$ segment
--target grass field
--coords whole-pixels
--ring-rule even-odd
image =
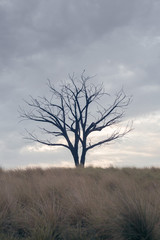
[[[160,240],[160,169],[153,168],[149,169],[123,168],[124,169],[112,168],[105,169],[97,168],[75,169],[51,169],[43,170],[39,168],[33,169],[8,171],[0,170],[0,240],[13,240],[17,239],[32,240]]]

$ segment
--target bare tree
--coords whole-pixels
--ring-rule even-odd
[[[61,146],[68,149],[71,153],[76,167],[85,165],[86,153],[93,148],[112,141],[122,137],[130,131],[131,127],[126,126],[124,129],[118,128],[118,124],[121,122],[125,112],[126,107],[129,105],[131,98],[126,96],[123,90],[120,90],[116,95],[112,104],[108,106],[106,101],[109,96],[105,91],[103,85],[94,85],[88,81],[93,77],[86,77],[83,73],[78,80],[74,75],[69,75],[69,82],[61,85],[60,91],[52,85],[50,81],[48,82],[48,86],[52,94],[51,98],[41,97],[36,98],[31,97],[30,101],[26,101],[26,103],[29,107],[29,112],[21,108],[21,117],[36,122],[42,123],[43,127],[41,127],[42,132],[47,134],[47,138],[44,139],[31,132],[28,132],[28,139],[32,140],[36,142],[50,146]],[[105,129],[109,130],[104,139],[93,142],[91,140],[93,133],[101,131]],[[60,137],[59,142],[49,138],[49,135],[57,137]],[[101,99],[105,96],[103,103]],[[63,137],[65,141],[61,141]]]

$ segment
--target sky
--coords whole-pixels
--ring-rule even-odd
[[[95,148],[87,154],[86,166],[115,167],[160,167],[160,23],[160,0],[66,0],[0,0],[0,127],[0,166],[5,169],[31,167],[75,167],[70,152],[62,148],[49,148],[48,147],[24,140],[25,130],[36,127],[33,122],[21,121],[18,110],[20,105],[25,108],[24,99],[28,99],[30,94],[34,97],[48,95],[47,78],[55,85],[68,79],[68,74],[75,73],[78,77],[85,69],[88,76],[95,76],[94,81],[99,83],[103,82],[106,91],[112,94],[123,88],[127,95],[132,95],[132,103],[128,106],[124,120],[124,124],[128,121],[133,121],[134,130],[116,143]]]

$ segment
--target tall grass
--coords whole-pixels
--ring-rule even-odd
[[[72,169],[51,169],[43,170],[39,168],[36,169],[0,171],[0,240],[13,240],[17,239],[32,240],[160,240],[160,170],[155,168],[147,169],[125,168],[121,169],[115,168],[102,169],[100,168]]]

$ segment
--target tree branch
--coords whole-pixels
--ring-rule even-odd
[[[41,140],[35,135],[34,135],[31,133],[27,131],[27,132],[30,137],[25,137],[25,139],[40,143],[48,146],[61,146],[66,148],[69,149],[69,146],[65,145],[67,144],[57,143],[52,143],[48,140]]]

